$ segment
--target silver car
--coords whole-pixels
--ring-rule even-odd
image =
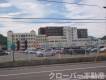
[[[40,50],[36,51],[36,55],[40,57],[47,56],[54,56],[56,53],[56,51],[51,49],[48,49],[44,50]]]

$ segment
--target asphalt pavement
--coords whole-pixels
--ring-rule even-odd
[[[62,64],[46,65],[40,66],[23,67],[9,68],[1,68],[0,71],[0,80],[106,80],[106,61],[102,61],[104,62],[96,62],[98,63],[93,62],[89,63],[91,62],[87,63],[78,63]]]

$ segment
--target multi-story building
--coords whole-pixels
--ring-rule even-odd
[[[13,33],[12,31],[8,31],[8,49],[11,49],[11,46],[14,42],[15,46],[16,44],[17,50],[23,50],[27,48],[25,47],[30,48],[42,48],[57,47],[61,47],[59,48],[65,47],[80,46],[86,45],[87,43],[88,38],[87,35],[88,37],[87,33],[87,29],[77,29],[76,27],[62,26],[57,27],[55,26],[49,26],[47,27],[39,28],[38,35],[35,34],[37,33],[33,30],[29,33]],[[81,33],[84,32],[84,34]]]
[[[36,43],[35,45],[36,41],[36,37],[35,39],[36,35],[35,31],[32,30],[30,33],[13,33],[12,31],[8,31],[8,43],[7,41],[8,45],[8,49],[10,50],[11,49],[11,45],[14,44],[16,45],[18,51],[19,48],[19,50],[23,50],[27,48],[25,47],[29,48],[33,48],[36,47]]]
[[[16,49],[19,50],[25,50],[27,48],[46,48],[47,46],[47,41],[48,43],[46,35],[36,35],[36,33],[33,29],[30,33],[13,33],[12,31],[8,31],[8,43],[7,41],[8,45],[8,50],[12,49],[11,48],[11,45],[14,44],[16,45]]]
[[[39,32],[38,30],[39,34],[47,35],[49,44],[49,46],[56,47],[56,46],[59,47],[57,46],[66,47],[71,47],[73,43],[73,40],[77,40],[78,42],[78,34],[81,34],[77,32],[77,28],[75,27],[64,26],[60,26],[56,27],[57,26],[53,27],[55,26],[46,26],[48,27],[39,28]]]

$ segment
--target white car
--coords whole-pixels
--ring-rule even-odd
[[[45,50],[43,56],[54,56],[56,53],[54,50]]]
[[[13,53],[10,51],[5,51],[5,53],[9,54]]]
[[[100,52],[102,52],[106,51],[106,47],[102,48],[100,48]]]
[[[45,50],[37,50],[36,52],[36,56],[41,57],[43,57],[44,51]]]
[[[98,48],[95,48],[91,49],[91,52],[97,52],[98,50]]]
[[[36,49],[28,49],[24,51],[25,53],[30,54],[36,54]]]
[[[48,50],[40,50],[36,51],[36,56],[42,57],[45,56],[54,56],[56,53],[56,51],[51,49],[46,49]]]

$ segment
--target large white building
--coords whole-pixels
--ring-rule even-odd
[[[11,49],[11,45],[14,44],[16,45],[18,51],[19,50],[23,50],[27,48],[25,47],[30,48],[42,48],[57,47],[66,47],[81,46],[85,46],[87,43],[88,38],[87,35],[87,29],[81,29],[79,30],[75,27],[61,26],[57,27],[59,26],[54,27],[52,26],[48,26],[50,27],[40,28],[39,32],[38,30],[39,34],[37,36],[36,33],[33,29],[30,33],[15,33],[11,31],[8,31],[7,36],[8,34],[8,47],[9,51]],[[86,35],[84,35],[85,32]],[[82,33],[83,32],[83,35]]]

